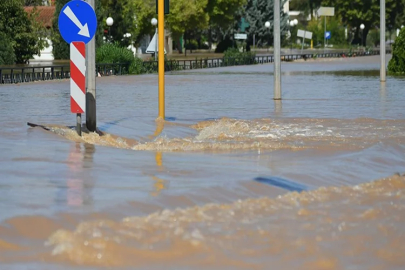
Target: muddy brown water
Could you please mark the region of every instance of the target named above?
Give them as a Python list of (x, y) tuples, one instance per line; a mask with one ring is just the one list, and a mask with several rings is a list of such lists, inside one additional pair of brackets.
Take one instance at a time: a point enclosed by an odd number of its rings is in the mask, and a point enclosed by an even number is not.
[[(157, 114), (157, 75), (107, 77), (97, 78), (97, 109), (98, 125), (104, 135), (85, 133), (81, 139), (69, 126), (74, 126), (76, 117), (69, 112), (69, 80), (0, 86), (0, 269), (343, 269), (404, 269), (405, 244), (405, 142), (405, 78), (388, 76), (386, 84), (379, 83), (378, 57), (282, 63), (283, 101), (273, 102), (272, 65), (244, 66), (172, 73), (166, 75), (166, 122), (155, 121)], [(50, 130), (28, 127), (26, 121), (46, 125)]]

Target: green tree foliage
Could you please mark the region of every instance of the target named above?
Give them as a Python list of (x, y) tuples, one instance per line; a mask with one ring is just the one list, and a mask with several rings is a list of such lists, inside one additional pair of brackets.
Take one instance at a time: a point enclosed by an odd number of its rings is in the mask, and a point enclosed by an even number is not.
[(399, 35), (392, 46), (393, 50), (392, 53), (392, 57), (388, 65), (388, 71), (391, 73), (397, 73), (401, 74), (405, 73), (405, 28), (404, 28), (400, 31)]
[[(10, 41), (13, 48), (16, 63), (26, 63), (35, 54), (39, 52), (39, 46), (36, 32), (28, 15), (24, 10), (21, 0), (4, 0), (0, 2), (0, 30), (8, 39)], [(0, 46), (0, 50), (4, 51), (4, 48)]]
[(97, 21), (97, 29), (95, 35), (96, 41), (96, 48), (100, 47), (101, 46), (104, 44), (103, 38), (104, 34), (104, 30), (103, 26), (105, 23), (106, 17), (105, 19), (104, 13), (105, 13), (100, 0), (95, 0), (95, 10)]
[(151, 18), (157, 18), (156, 9), (156, 0), (133, 0), (134, 10), (135, 14), (134, 22), (135, 26), (135, 30), (133, 34), (133, 38), (135, 46), (139, 46), (140, 43), (143, 36), (154, 34), (155, 28), (151, 23)]
[(305, 17), (308, 17), (306, 16), (311, 15), (311, 19), (312, 21), (315, 20), (315, 16), (314, 15), (319, 7), (321, 7), (323, 1), (321, 0), (293, 0), (295, 1), (290, 1), (289, 8), (290, 6), (290, 10), (298, 10), (304, 12)]
[[(250, 25), (248, 32), (251, 40), (254, 34), (255, 36), (257, 46), (265, 46), (266, 44), (269, 46), (273, 44), (274, 34), (273, 36), (274, 4), (274, 0), (249, 0), (246, 9), (246, 16), (248, 21)], [(287, 32), (288, 28), (287, 24), (288, 16), (287, 14), (283, 12), (283, 7), (285, 0), (280, 2), (280, 23), (281, 35), (284, 36)], [(271, 27), (269, 29), (265, 27), (265, 22), (268, 21), (271, 23)]]
[(398, 0), (398, 8), (395, 10), (398, 12), (396, 17), (395, 18), (395, 22), (394, 24), (395, 28), (401, 28), (404, 24), (405, 26), (405, 11), (404, 13), (405, 7), (405, 0)]
[(16, 59), (15, 56), (14, 51), (11, 40), (5, 33), (1, 32), (0, 33), (0, 65), (10, 65), (14, 64)]
[(241, 7), (247, 3), (247, 0), (208, 0), (206, 8), (206, 12), (208, 13), (209, 19), (209, 23), (210, 27), (214, 27), (227, 28), (233, 24), (235, 19), (235, 15)]
[[(332, 33), (331, 38), (327, 43), (332, 44), (336, 45), (339, 44), (346, 44), (345, 33), (345, 28), (341, 24), (339, 19), (334, 17), (327, 18), (327, 31), (330, 31)], [(314, 47), (321, 44), (323, 48), (324, 38), (324, 20), (314, 20), (308, 23), (307, 30), (313, 33), (313, 38)]]
[[(368, 34), (371, 29), (379, 28), (380, 22), (380, 0), (322, 0), (322, 6), (328, 6), (335, 7), (335, 14), (342, 19), (343, 24), (347, 25), (349, 29), (353, 29), (355, 30), (353, 43), (358, 44), (363, 41), (362, 46), (366, 44)], [(398, 27), (398, 23), (405, 7), (405, 0), (386, 0), (386, 12), (387, 26)], [(363, 31), (360, 30), (360, 25), (362, 24), (366, 25)]]
[(25, 7), (26, 6), (39, 6), (43, 4), (43, 1), (41, 0), (22, 0)]
[[(112, 38), (111, 42), (118, 42), (121, 46), (126, 47), (131, 44), (133, 38), (124, 38), (124, 34), (129, 33), (134, 36), (136, 28), (134, 21), (135, 19), (135, 14), (134, 9), (133, 0), (100, 0), (104, 11), (104, 16), (105, 18), (102, 23), (103, 28), (108, 31), (108, 36)], [(105, 20), (108, 17), (112, 17), (114, 21), (113, 25), (110, 27), (107, 26)]]
[(59, 30), (58, 21), (59, 15), (63, 7), (66, 3), (70, 1), (71, 0), (57, 0), (56, 3), (55, 8), (55, 12), (53, 20), (51, 40), (53, 45), (53, 54), (55, 59), (69, 59), (70, 57), (70, 53), (69, 44), (67, 44), (60, 34)]
[(214, 37), (216, 37), (216, 41), (222, 41), (224, 38), (223, 33), (230, 29), (233, 29), (235, 24), (236, 20), (240, 18), (239, 14), (242, 7), (246, 5), (247, 0), (208, 0), (206, 8), (209, 18), (208, 29), (208, 38), (209, 48), (210, 48)]
[(30, 20), (32, 25), (33, 33), (36, 34), (37, 38), (37, 45), (36, 54), (40, 56), (40, 51), (44, 48), (48, 46), (48, 42), (47, 39), (49, 36), (49, 32), (42, 23), (38, 20), (39, 14), (39, 12), (35, 6), (29, 15), (28, 13), (28, 16)]
[(192, 30), (196, 29), (200, 30), (207, 29), (208, 25), (208, 21), (209, 17), (205, 10), (207, 6), (208, 0), (191, 1), (189, 0), (177, 0), (170, 2), (170, 13), (167, 17), (166, 23), (174, 38), (179, 38), (188, 30)]

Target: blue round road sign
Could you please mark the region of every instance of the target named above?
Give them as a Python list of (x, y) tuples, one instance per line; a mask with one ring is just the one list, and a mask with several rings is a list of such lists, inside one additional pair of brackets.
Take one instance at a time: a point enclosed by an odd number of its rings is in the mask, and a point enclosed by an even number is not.
[(81, 41), (87, 44), (94, 36), (97, 28), (97, 20), (96, 15), (94, 10), (87, 2), (80, 0), (74, 0), (67, 3), (62, 9), (59, 15), (58, 21), (59, 29), (61, 35), (65, 41), (69, 44), (74, 41)]

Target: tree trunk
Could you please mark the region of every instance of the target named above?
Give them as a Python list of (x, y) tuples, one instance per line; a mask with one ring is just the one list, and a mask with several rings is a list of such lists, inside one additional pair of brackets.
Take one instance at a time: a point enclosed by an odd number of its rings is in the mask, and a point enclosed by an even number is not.
[(356, 31), (354, 37), (355, 35), (355, 38), (354, 43), (352, 40), (352, 44), (357, 44), (355, 45), (360, 44), (361, 46), (361, 39), (359, 27), (356, 27)]
[(187, 45), (186, 40), (186, 36), (185, 34), (183, 38), (184, 42), (184, 46), (185, 56), (187, 56), (187, 52), (186, 43)]
[(212, 34), (211, 25), (208, 30), (208, 40), (209, 52), (211, 52), (212, 44)]

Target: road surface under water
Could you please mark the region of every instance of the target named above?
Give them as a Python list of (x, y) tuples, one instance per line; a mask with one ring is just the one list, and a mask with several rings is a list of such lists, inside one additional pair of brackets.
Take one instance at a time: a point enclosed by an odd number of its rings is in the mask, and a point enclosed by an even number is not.
[[(282, 101), (273, 101), (272, 65), (242, 66), (172, 73), (166, 75), (166, 122), (155, 121), (157, 114), (157, 75), (107, 77), (97, 78), (97, 108), (98, 126), (103, 135), (86, 132), (81, 139), (70, 126), (75, 126), (75, 115), (70, 113), (68, 80), (0, 86), (0, 248), (0, 269), (97, 269), (108, 267), (119, 269), (402, 269), (405, 265), (405, 175), (405, 98), (404, 77), (388, 77), (386, 84), (379, 83), (379, 57), (358, 58), (282, 63)], [(26, 122), (41, 124), (50, 130), (27, 127)]]

